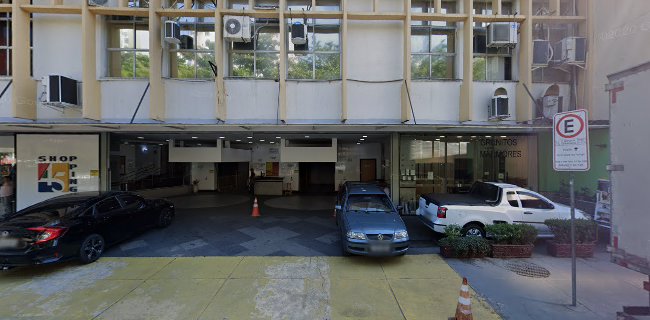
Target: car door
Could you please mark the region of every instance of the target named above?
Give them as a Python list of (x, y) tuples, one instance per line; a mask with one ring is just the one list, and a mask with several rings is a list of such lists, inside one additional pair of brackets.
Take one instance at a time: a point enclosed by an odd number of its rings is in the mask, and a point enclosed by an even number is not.
[(128, 216), (124, 214), (124, 211), (121, 205), (115, 197), (110, 197), (105, 199), (104, 199), (95, 204), (94, 209), (94, 215), (97, 226), (97, 230), (105, 239), (109, 243), (114, 243), (119, 241), (130, 235)]
[(140, 230), (153, 223), (151, 209), (145, 203), (144, 199), (136, 195), (130, 194), (125, 194), (123, 195), (118, 195), (117, 197), (120, 202), (122, 206), (123, 213), (126, 221), (127, 219), (132, 230)]
[(522, 222), (533, 225), (538, 231), (539, 236), (547, 236), (551, 235), (549, 228), (544, 224), (544, 220), (557, 218), (557, 214), (554, 205), (536, 193), (528, 191), (516, 191), (521, 205), (522, 215)]

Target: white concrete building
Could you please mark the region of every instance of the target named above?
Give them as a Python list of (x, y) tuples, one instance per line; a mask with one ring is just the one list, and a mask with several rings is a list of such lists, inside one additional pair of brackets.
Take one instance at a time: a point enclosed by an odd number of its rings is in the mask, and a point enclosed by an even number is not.
[[(38, 161), (40, 144), (56, 145), (63, 155), (99, 152), (99, 162), (80, 165), (74, 177), (65, 172), (66, 179), (94, 179), (85, 189), (144, 189), (168, 187), (184, 191), (196, 179), (200, 189), (225, 191), (244, 188), (249, 169), (283, 179), (281, 190), (334, 192), (340, 182), (352, 180), (386, 180), (396, 201), (412, 206), (417, 194), (424, 192), (460, 192), (475, 180), (503, 180), (538, 189), (538, 147), (538, 133), (550, 131), (549, 114), (580, 108), (588, 109), (596, 128), (607, 123), (607, 105), (591, 103), (587, 78), (592, 63), (589, 48), (594, 28), (592, 0), (313, 0), (147, 1), (11, 0), (0, 7), (0, 130), (7, 135), (41, 134), (28, 147), (6, 138), (3, 174), (16, 177), (19, 208), (32, 202), (20, 203), (20, 198), (31, 199), (38, 182), (58, 183), (46, 161)], [(42, 80), (51, 75), (61, 75), (78, 81), (78, 101), (72, 105), (56, 102), (57, 82)], [(251, 41), (225, 39), (224, 18), (250, 17)], [(163, 39), (165, 22), (174, 20), (180, 27), (180, 45)], [(308, 32), (306, 45), (294, 45), (291, 34), (294, 23), (306, 23)], [(96, 135), (97, 150), (79, 150), (74, 136)], [(14, 171), (15, 162), (25, 161), (24, 170), (40, 170), (36, 181), (22, 181), (20, 169)], [(489, 115), (494, 96), (507, 99), (507, 108)], [(542, 107), (544, 95), (554, 96), (561, 108)], [(561, 40), (572, 41), (562, 50)]]

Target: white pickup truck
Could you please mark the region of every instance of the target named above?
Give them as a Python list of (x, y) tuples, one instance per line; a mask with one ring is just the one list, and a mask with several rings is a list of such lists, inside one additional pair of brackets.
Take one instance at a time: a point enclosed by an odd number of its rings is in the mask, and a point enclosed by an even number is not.
[[(419, 199), (419, 205), (416, 213), (421, 221), (436, 232), (444, 233), (445, 226), (453, 224), (461, 226), (463, 235), (485, 237), (485, 226), (490, 224), (503, 223), (524, 223), (533, 225), (538, 231), (538, 237), (548, 238), (553, 236), (544, 223), (545, 220), (554, 218), (563, 219), (570, 219), (570, 208), (561, 204), (557, 204), (537, 193), (511, 184), (484, 182), (475, 182), (469, 193), (461, 194), (430, 194), (422, 195)], [(576, 209), (576, 219), (586, 219), (586, 213)]]

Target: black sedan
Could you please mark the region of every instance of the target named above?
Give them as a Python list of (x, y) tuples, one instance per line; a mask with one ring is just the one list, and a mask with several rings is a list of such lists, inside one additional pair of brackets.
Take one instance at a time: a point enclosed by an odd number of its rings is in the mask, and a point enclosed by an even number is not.
[(0, 269), (11, 267), (52, 263), (77, 258), (84, 263), (91, 263), (98, 259), (107, 247), (133, 236), (151, 227), (165, 228), (171, 224), (175, 216), (173, 203), (165, 200), (149, 200), (128, 192), (82, 192), (52, 198), (19, 211), (14, 214), (0, 218)]

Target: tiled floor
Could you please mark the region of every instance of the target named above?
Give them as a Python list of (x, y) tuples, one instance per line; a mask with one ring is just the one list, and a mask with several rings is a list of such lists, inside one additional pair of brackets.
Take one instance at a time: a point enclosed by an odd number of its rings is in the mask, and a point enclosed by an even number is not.
[[(259, 218), (251, 217), (252, 199), (244, 195), (225, 195), (202, 193), (198, 195), (169, 199), (175, 202), (177, 209), (175, 222), (166, 229), (154, 229), (108, 250), (106, 255), (117, 257), (169, 257), (192, 256), (340, 256), (341, 252), (339, 239), (340, 234), (332, 216), (335, 196), (258, 197), (261, 214)], [(438, 252), (434, 246), (433, 233), (412, 217), (404, 217), (414, 243), (412, 253), (427, 253)]]

